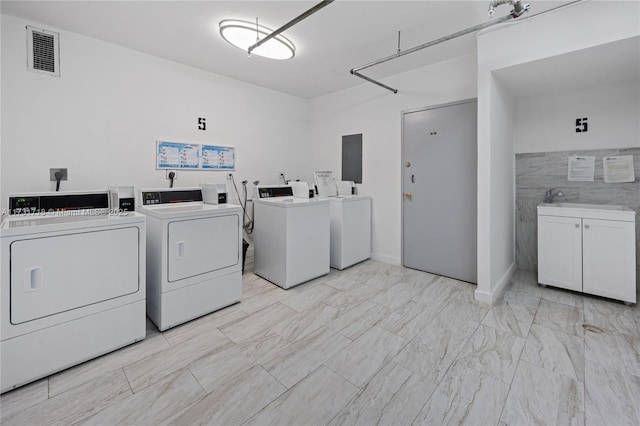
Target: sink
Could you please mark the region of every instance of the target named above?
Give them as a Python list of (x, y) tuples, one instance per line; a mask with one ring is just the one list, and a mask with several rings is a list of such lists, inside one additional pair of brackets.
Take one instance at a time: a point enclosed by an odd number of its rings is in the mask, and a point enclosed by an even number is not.
[(546, 207), (570, 208), (579, 209), (600, 210), (617, 211), (627, 211), (628, 207), (617, 205), (602, 205), (594, 204), (572, 203), (543, 203), (539, 206)]
[(620, 205), (616, 205), (576, 203), (561, 202), (559, 203), (542, 203), (538, 205), (538, 215), (545, 215), (571, 217), (586, 217), (594, 219), (624, 220), (625, 218), (630, 219), (635, 216), (635, 211), (628, 207)]

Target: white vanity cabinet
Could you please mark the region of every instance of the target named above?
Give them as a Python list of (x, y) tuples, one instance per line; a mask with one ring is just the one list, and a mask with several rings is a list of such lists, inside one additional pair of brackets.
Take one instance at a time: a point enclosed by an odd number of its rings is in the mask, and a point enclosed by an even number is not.
[(635, 212), (631, 209), (623, 206), (559, 203), (538, 205), (538, 283), (606, 297), (632, 303), (636, 302), (635, 228)]

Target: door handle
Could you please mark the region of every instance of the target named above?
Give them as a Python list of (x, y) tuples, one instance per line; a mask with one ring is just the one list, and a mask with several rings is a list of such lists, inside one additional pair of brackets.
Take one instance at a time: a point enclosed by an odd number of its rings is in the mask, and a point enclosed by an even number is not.
[(24, 291), (29, 292), (39, 290), (42, 288), (42, 267), (38, 266), (37, 267), (33, 267), (25, 269)]
[(404, 193), (404, 197), (409, 200), (413, 199), (412, 198), (412, 194), (408, 192), (406, 193)]
[(184, 247), (185, 243), (184, 241), (180, 241), (176, 243), (177, 249), (176, 257), (177, 259), (181, 259), (184, 258)]
[(413, 173), (411, 176), (411, 182), (414, 183), (415, 183), (415, 176)]

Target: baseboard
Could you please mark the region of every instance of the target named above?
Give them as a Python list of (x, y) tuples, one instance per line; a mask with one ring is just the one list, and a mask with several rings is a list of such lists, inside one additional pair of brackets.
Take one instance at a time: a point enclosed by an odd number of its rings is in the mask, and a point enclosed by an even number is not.
[(372, 253), (371, 255), (371, 259), (384, 263), (394, 265), (401, 265), (401, 260), (398, 258), (381, 254), (377, 253)]
[(489, 304), (495, 304), (498, 300), (504, 291), (512, 275), (513, 275), (517, 268), (515, 263), (512, 263), (511, 265), (499, 281), (495, 288), (492, 292), (487, 292), (481, 291), (477, 289), (475, 292), (475, 299), (478, 301)]

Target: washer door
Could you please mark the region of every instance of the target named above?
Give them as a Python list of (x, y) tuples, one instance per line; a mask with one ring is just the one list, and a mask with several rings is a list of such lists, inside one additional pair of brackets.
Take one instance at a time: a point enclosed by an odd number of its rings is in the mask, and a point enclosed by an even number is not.
[(213, 217), (169, 222), (168, 227), (168, 281), (173, 282), (187, 278), (211, 272), (239, 264), (240, 256), (239, 215), (226, 215)]
[(35, 238), (13, 241), (10, 246), (11, 282), (11, 324), (18, 324), (137, 292), (139, 288), (139, 229), (134, 227)]

